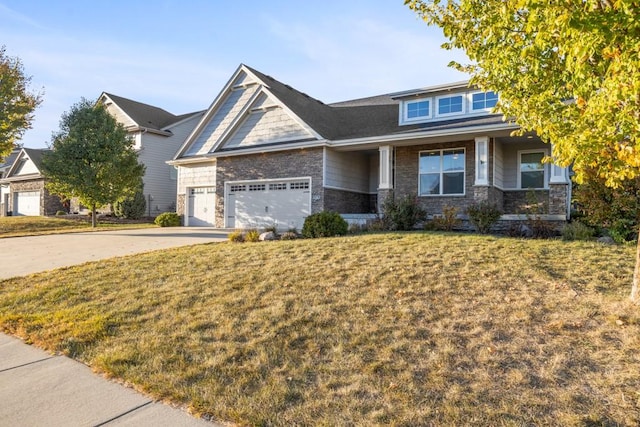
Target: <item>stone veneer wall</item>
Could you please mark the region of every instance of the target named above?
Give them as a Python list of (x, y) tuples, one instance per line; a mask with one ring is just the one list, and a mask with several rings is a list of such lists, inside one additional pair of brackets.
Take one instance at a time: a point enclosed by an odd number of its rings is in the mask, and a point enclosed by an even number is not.
[(567, 215), (567, 204), (568, 188), (568, 184), (549, 184), (549, 213), (559, 215)]
[[(515, 191), (504, 191), (504, 214), (523, 214), (528, 213), (549, 214), (549, 190), (519, 190)], [(535, 206), (531, 206), (533, 202)]]
[(465, 196), (418, 196), (418, 203), (430, 214), (441, 214), (444, 206), (453, 206), (464, 212), (468, 206), (475, 201), (475, 192), (473, 186), (475, 178), (475, 141), (462, 141), (453, 143), (439, 144), (427, 144), (418, 146), (396, 147), (396, 181), (394, 195), (396, 199), (407, 195), (414, 196), (418, 194), (419, 167), (419, 152), (442, 149), (465, 148)]
[(370, 196), (369, 194), (358, 193), (349, 191), (325, 188), (324, 193), (325, 200), (324, 207), (325, 210), (348, 214), (363, 213), (372, 213), (371, 209)]
[(268, 179), (284, 179), (296, 177), (311, 177), (312, 199), (311, 213), (320, 212), (325, 208), (323, 181), (323, 148), (312, 148), (310, 149), (298, 149), (289, 151), (237, 156), (222, 157), (217, 159), (216, 176), (216, 227), (224, 227), (224, 195), (225, 183), (230, 181)]
[(185, 203), (186, 195), (184, 194), (179, 194), (177, 195), (176, 206), (176, 213), (181, 216), (182, 216), (183, 218), (186, 213), (185, 207)]
[(40, 191), (40, 215), (55, 215), (58, 210), (67, 210), (62, 203), (59, 197), (55, 195), (51, 195), (45, 187), (45, 179), (38, 179), (36, 180), (22, 181), (10, 183), (10, 193), (8, 211), (14, 211), (14, 194), (18, 192), (29, 191)]

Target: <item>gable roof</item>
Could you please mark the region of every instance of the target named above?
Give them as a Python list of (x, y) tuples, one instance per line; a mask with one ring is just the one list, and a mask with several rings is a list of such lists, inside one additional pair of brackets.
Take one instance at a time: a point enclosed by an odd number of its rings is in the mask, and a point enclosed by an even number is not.
[[(42, 176), (41, 170), (42, 168), (42, 159), (45, 153), (49, 152), (49, 149), (43, 149), (21, 148), (14, 158), (13, 161), (5, 172), (2, 177), (2, 182), (8, 182), (14, 179), (22, 180), (25, 179), (31, 179)], [(17, 176), (13, 176), (27, 159), (31, 160), (38, 172)]]
[(177, 116), (161, 108), (105, 92), (104, 91), (99, 100), (105, 96), (115, 103), (138, 127), (161, 131), (165, 130), (172, 125), (185, 119), (201, 112), (193, 112)]
[(318, 137), (283, 141), (263, 142), (260, 147), (273, 149), (290, 147), (300, 145), (344, 143), (348, 144), (356, 140), (417, 138), (422, 134), (436, 135), (439, 131), (450, 134), (458, 129), (463, 133), (471, 132), (473, 128), (494, 130), (494, 128), (518, 128), (513, 123), (505, 125), (502, 115), (494, 114), (483, 116), (458, 117), (454, 119), (427, 123), (399, 124), (400, 103), (406, 98), (429, 94), (454, 91), (468, 87), (468, 81), (453, 83), (326, 104), (249, 66), (241, 64), (225, 87), (211, 105), (195, 129), (178, 151), (174, 160), (184, 157), (205, 157), (218, 152), (238, 151), (256, 148), (247, 146), (224, 147), (220, 139), (207, 153), (195, 154), (189, 150), (207, 126), (226, 95), (234, 88), (233, 83), (242, 71), (250, 74), (262, 88), (263, 92), (270, 94), (285, 108), (307, 126)]
[(14, 162), (21, 150), (20, 148), (14, 148), (10, 154), (4, 158), (0, 164), (0, 178), (3, 178), (8, 171), (8, 169), (12, 166)]

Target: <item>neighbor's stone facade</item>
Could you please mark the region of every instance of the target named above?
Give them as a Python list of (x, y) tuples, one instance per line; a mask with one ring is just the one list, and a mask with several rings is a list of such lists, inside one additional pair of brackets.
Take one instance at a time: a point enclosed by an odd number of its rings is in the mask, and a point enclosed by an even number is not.
[(325, 200), (323, 209), (340, 213), (350, 213), (354, 214), (367, 213), (372, 213), (371, 198), (369, 194), (358, 193), (341, 190), (325, 188), (324, 193)]
[(57, 211), (61, 210), (66, 212), (67, 210), (58, 196), (50, 194), (46, 188), (44, 179), (39, 179), (35, 180), (10, 182), (10, 188), (9, 205), (6, 210), (9, 212), (14, 212), (15, 193), (31, 191), (38, 191), (40, 194), (40, 216), (55, 215)]

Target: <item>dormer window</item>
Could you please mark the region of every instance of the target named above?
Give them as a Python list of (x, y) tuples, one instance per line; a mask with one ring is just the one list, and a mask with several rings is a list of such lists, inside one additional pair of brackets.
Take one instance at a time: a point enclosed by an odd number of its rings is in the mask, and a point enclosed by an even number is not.
[(441, 97), (437, 98), (437, 116), (449, 115), (462, 114), (464, 104), (462, 95), (451, 96)]
[(489, 110), (495, 107), (499, 98), (497, 93), (490, 91), (488, 92), (480, 92), (472, 94), (472, 111), (476, 111)]
[(405, 121), (411, 121), (418, 120), (428, 118), (430, 117), (430, 101), (425, 99), (419, 100), (406, 102)]

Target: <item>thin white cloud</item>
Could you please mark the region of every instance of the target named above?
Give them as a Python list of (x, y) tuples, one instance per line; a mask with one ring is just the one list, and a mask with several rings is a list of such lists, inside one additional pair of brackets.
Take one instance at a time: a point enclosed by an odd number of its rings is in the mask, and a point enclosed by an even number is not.
[(1, 3), (0, 4), (0, 16), (9, 21), (20, 24), (25, 24), (30, 27), (37, 29), (42, 29), (46, 28), (31, 18), (12, 9)]

